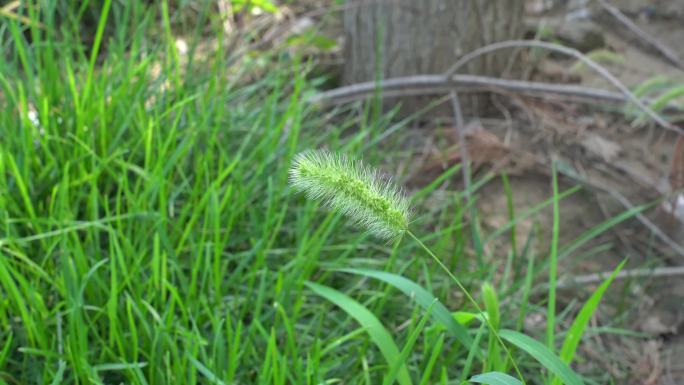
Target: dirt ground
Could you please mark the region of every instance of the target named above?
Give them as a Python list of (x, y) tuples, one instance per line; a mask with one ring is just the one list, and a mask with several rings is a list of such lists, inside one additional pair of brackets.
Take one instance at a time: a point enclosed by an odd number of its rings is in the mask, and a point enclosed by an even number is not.
[[(658, 266), (668, 268), (684, 265), (684, 221), (676, 214), (677, 188), (670, 186), (679, 176), (683, 148), (675, 147), (678, 135), (645, 120), (635, 123), (635, 107), (590, 105), (555, 99), (502, 95), (492, 97), (501, 116), (497, 119), (470, 118), (468, 141), (474, 162), (501, 168), (510, 174), (516, 209), (521, 212), (547, 199), (550, 193), (549, 165), (553, 159), (558, 161), (562, 189), (582, 184), (581, 191), (561, 202), (561, 243), (567, 244), (588, 229), (621, 212), (669, 194), (675, 197), (644, 211), (643, 217), (630, 220), (610, 230), (586, 247), (564, 260), (561, 274), (567, 278), (613, 269), (623, 258), (629, 257), (628, 269)], [(632, 90), (659, 76), (666, 78), (665, 88), (684, 84), (684, 1), (623, 0), (610, 2), (642, 30), (681, 59), (680, 67), (594, 2), (567, 1), (563, 3), (528, 1), (528, 15), (531, 26), (546, 26), (545, 38), (573, 46), (596, 60)], [(579, 364), (588, 372), (608, 372), (625, 384), (684, 384), (684, 275), (672, 275), (665, 277), (626, 278), (614, 285), (601, 310), (594, 319), (594, 325), (622, 325), (644, 333), (638, 337), (614, 335), (595, 336), (582, 348), (591, 361)], [(576, 60), (548, 54), (538, 61), (538, 70), (530, 74), (531, 80), (573, 83), (613, 90), (613, 86), (593, 70), (578, 66)], [(486, 185), (479, 196), (479, 205), (485, 226), (494, 230), (507, 222), (507, 203), (501, 184), (495, 181)], [(522, 240), (536, 222), (541, 229), (551, 229), (551, 211), (545, 210), (520, 224), (518, 231)], [(579, 296), (583, 299), (594, 285), (561, 291), (566, 304)], [(576, 258), (597, 245), (610, 243), (609, 247), (586, 258)], [(539, 242), (537, 255), (544, 255), (549, 243)], [(677, 111), (663, 115), (677, 122)], [(683, 99), (673, 100), (681, 108)], [(501, 250), (509, 246), (502, 239)]]
[[(641, 205), (648, 205), (639, 215), (615, 226), (561, 260), (559, 306), (571, 306), (572, 315), (602, 279), (591, 274), (610, 272), (624, 259), (629, 258), (625, 268), (639, 276), (623, 277), (615, 281), (591, 323), (594, 328), (609, 328), (613, 332), (595, 333), (580, 348), (587, 360), (578, 363), (580, 371), (610, 378), (621, 384), (661, 385), (684, 384), (684, 267), (684, 171), (684, 140), (678, 142), (679, 135), (652, 122), (636, 106), (547, 96), (535, 97), (495, 89), (490, 95), (491, 113), (465, 116), (467, 146), (477, 178), (489, 171), (505, 171), (510, 180), (516, 212), (520, 214), (551, 197), (551, 162), (557, 161), (561, 191), (580, 185), (582, 189), (561, 201), (560, 243), (565, 246), (596, 225)], [(527, 38), (555, 42), (577, 49), (609, 71), (618, 80), (655, 108), (659, 96), (673, 94), (660, 115), (684, 129), (684, 0), (527, 0), (526, 11)], [(430, 123), (417, 123), (408, 140), (418, 154), (411, 157), (413, 181), (418, 185), (461, 160), (453, 124), (439, 124), (426, 117)], [(609, 81), (576, 59), (528, 48), (522, 56), (524, 73), (514, 78), (556, 84), (572, 84), (617, 91)], [(490, 233), (508, 223), (507, 200), (500, 178), (495, 178), (478, 192), (478, 204), (484, 229)], [(518, 239), (524, 240), (536, 228), (541, 232), (534, 246), (537, 259), (547, 256), (552, 225), (552, 212), (548, 208), (519, 222), (516, 229)], [(511, 249), (506, 235), (487, 246), (488, 255), (502, 257)], [(533, 313), (526, 324), (532, 334), (543, 331), (543, 315)], [(649, 273), (651, 268), (660, 268), (658, 277)], [(338, 24), (331, 35), (340, 36)], [(631, 332), (617, 332), (617, 327)]]
[[(649, 385), (684, 383), (684, 285), (684, 214), (684, 197), (678, 192), (684, 188), (684, 141), (677, 146), (678, 133), (664, 129), (643, 116), (636, 107), (620, 104), (579, 102), (558, 97), (537, 97), (494, 91), (491, 95), (491, 113), (484, 115), (466, 115), (466, 137), (476, 179), (493, 169), (506, 172), (511, 184), (516, 212), (521, 214), (551, 197), (550, 164), (557, 161), (561, 191), (579, 185), (583, 189), (561, 201), (560, 244), (567, 245), (591, 228), (630, 209), (650, 204), (640, 215), (615, 226), (562, 260), (560, 306), (571, 306), (573, 314), (603, 278), (597, 277), (587, 283), (586, 278), (598, 272), (611, 272), (623, 259), (629, 258), (625, 268), (643, 275), (616, 280), (592, 322), (593, 327), (612, 327), (635, 331), (638, 335), (614, 333), (595, 334), (581, 347), (583, 356), (591, 359), (577, 364), (583, 373), (608, 374), (619, 383)], [(631, 90), (637, 91), (657, 77), (664, 79), (652, 92), (637, 96), (653, 99), (684, 83), (684, 0), (610, 2), (643, 32), (681, 58), (679, 63), (665, 56), (597, 4), (578, 1), (553, 2), (530, 0), (528, 8), (528, 34), (578, 49), (600, 64)], [(417, 127), (409, 141), (422, 149), (423, 158), (412, 172), (418, 186), (462, 159), (453, 126), (428, 124)], [(601, 76), (572, 58), (537, 53), (525, 56), (526, 80), (579, 85), (611, 90), (616, 88)], [(500, 178), (495, 178), (478, 192), (478, 206), (485, 231), (491, 233), (508, 223), (507, 199)], [(548, 252), (553, 213), (546, 209), (520, 222), (516, 229), (517, 239), (524, 241), (535, 228), (540, 230), (539, 241), (534, 244), (536, 256), (543, 259)], [(673, 123), (684, 123), (684, 97), (673, 98), (669, 111), (660, 114)], [(489, 245), (486, 251), (495, 259), (507, 255), (510, 245), (505, 234)], [(532, 314), (527, 323), (532, 335), (544, 329), (543, 314)], [(648, 272), (657, 267), (663, 275), (655, 277)]]

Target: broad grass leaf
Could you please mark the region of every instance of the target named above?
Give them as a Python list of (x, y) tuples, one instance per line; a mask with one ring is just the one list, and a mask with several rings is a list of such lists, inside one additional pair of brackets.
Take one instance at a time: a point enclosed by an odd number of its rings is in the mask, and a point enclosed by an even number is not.
[[(378, 319), (375, 315), (370, 312), (367, 308), (348, 296), (332, 288), (307, 281), (306, 286), (318, 295), (324, 298), (339, 307), (358, 322), (366, 331), (373, 342), (378, 348), (384, 357), (390, 367), (396, 362), (400, 360), (400, 352), (395, 342), (387, 330)], [(413, 385), (406, 365), (402, 364), (397, 373), (396, 378), (400, 385)]]
[(565, 385), (585, 385), (580, 376), (575, 373), (570, 367), (551, 351), (542, 343), (524, 334), (512, 330), (504, 329), (499, 332), (501, 338), (506, 340), (520, 349), (524, 351), (534, 358), (547, 369), (552, 373), (559, 377)]
[(432, 305), (432, 319), (440, 323), (469, 350), (472, 346), (472, 339), (467, 333), (467, 329), (456, 321), (453, 316), (445, 306), (437, 300), (435, 296), (416, 283), (404, 277), (395, 274), (369, 269), (339, 269), (338, 271), (361, 275), (383, 281), (393, 286), (409, 297), (415, 299), (417, 304), (424, 309), (429, 309)]
[(469, 382), (473, 382), (478, 383), (489, 385), (522, 385), (521, 381), (507, 374), (500, 372), (490, 372), (486, 373), (480, 374), (474, 376), (469, 379)]
[[(592, 315), (598, 306), (605, 292), (616, 276), (625, 264), (626, 260), (623, 260), (612, 273), (595, 291), (582, 307), (569, 329), (560, 352), (560, 359), (567, 364), (571, 363), (574, 357), (577, 347), (588, 324)], [(560, 379), (556, 377), (551, 384), (560, 385)]]
[(383, 385), (389, 385), (393, 384), (396, 378), (398, 371), (405, 363), (412, 351), (415, 345), (429, 318), (432, 311), (432, 307), (430, 307), (421, 318), (418, 324), (408, 337), (406, 342), (400, 354), (400, 359), (395, 362), (390, 368), (383, 381)]

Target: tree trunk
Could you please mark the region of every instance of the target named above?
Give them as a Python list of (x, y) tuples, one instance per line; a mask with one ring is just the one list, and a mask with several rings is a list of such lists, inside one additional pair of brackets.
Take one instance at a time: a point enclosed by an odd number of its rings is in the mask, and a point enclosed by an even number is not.
[[(424, 74), (437, 74), (445, 72), (459, 57), (477, 48), (494, 42), (519, 38), (523, 31), (523, 18), (524, 0), (348, 0), (350, 7), (345, 11), (344, 23), (346, 39), (344, 82), (350, 84), (377, 79)], [(500, 76), (513, 64), (511, 52), (502, 52), (485, 56), (472, 62), (466, 72), (479, 75)], [(402, 98), (402, 112), (411, 113), (424, 106), (429, 99), (422, 97)], [(462, 97), (466, 108), (475, 113), (480, 112), (475, 100)]]

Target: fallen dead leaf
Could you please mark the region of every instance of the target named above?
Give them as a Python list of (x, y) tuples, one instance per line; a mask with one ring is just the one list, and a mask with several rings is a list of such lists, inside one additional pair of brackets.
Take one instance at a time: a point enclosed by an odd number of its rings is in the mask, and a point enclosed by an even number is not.
[[(469, 122), (465, 128), (465, 136), (468, 152), (474, 171), (481, 166), (487, 164), (491, 165), (497, 169), (504, 168), (509, 175), (518, 174), (535, 165), (536, 161), (536, 157), (531, 153), (518, 149), (512, 148), (506, 145), (493, 133), (485, 128), (478, 122)], [(424, 171), (426, 171), (448, 167), (460, 162), (462, 156), (458, 143), (455, 148), (450, 149), (447, 155), (439, 155), (425, 166)]]

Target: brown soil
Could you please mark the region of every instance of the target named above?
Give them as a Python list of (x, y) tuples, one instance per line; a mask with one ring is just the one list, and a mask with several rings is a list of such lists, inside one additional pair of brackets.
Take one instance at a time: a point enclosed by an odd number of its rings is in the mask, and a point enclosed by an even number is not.
[[(527, 97), (514, 94), (494, 94), (491, 98), (493, 112), (489, 117), (467, 116), (466, 139), (477, 178), (493, 170), (506, 172), (511, 184), (516, 212), (520, 214), (551, 197), (551, 162), (558, 161), (560, 190), (582, 185), (582, 190), (564, 199), (560, 206), (560, 245), (567, 245), (589, 229), (633, 207), (653, 202), (672, 191), (668, 183), (678, 135), (647, 121), (635, 124), (635, 107), (582, 103), (554, 98)], [(619, 327), (643, 333), (640, 337), (611, 334), (594, 335), (580, 347), (582, 355), (591, 359), (577, 364), (582, 373), (607, 376), (617, 383), (653, 385), (684, 383), (684, 368), (679, 357), (684, 351), (684, 275), (665, 278), (644, 277), (619, 280), (612, 287), (592, 322), (592, 326)], [(684, 251), (675, 249), (684, 246), (684, 224), (665, 209), (661, 203), (644, 210), (642, 219), (630, 219), (612, 228), (565, 258), (560, 269), (561, 280), (598, 272), (609, 272), (628, 256), (627, 269), (684, 265)], [(611, 51), (620, 60), (608, 61), (596, 59), (631, 90), (657, 76), (667, 76), (673, 85), (684, 84), (684, 73), (604, 14), (580, 22), (583, 29), (591, 22), (592, 38), (600, 34), (601, 45), (593, 49)], [(652, 1), (612, 2), (620, 8), (644, 30), (684, 59), (684, 1)], [(461, 161), (454, 128), (437, 125), (418, 129), (409, 141), (425, 158), (413, 161), (412, 181), (421, 186), (447, 167)], [(576, 82), (587, 86), (615, 90), (608, 81), (585, 67), (578, 67), (574, 59), (549, 55), (542, 58), (528, 58), (538, 69), (528, 74), (533, 80), (549, 82)], [(495, 231), (508, 223), (507, 199), (499, 177), (481, 188), (477, 196), (481, 220), (486, 234)], [(538, 260), (548, 256), (552, 225), (552, 210), (547, 208), (518, 223), (515, 235), (521, 244), (535, 228), (541, 232), (533, 246)], [(573, 22), (566, 19), (575, 10), (559, 7), (529, 17), (535, 22), (555, 26), (553, 39), (573, 41), (580, 47), (592, 46), (573, 37), (565, 38), (557, 34), (573, 33)], [(559, 291), (560, 306), (573, 306), (573, 315), (600, 281), (586, 286), (565, 286)], [(486, 252), (495, 260), (507, 255), (510, 249), (508, 233), (487, 245)], [(533, 313), (526, 324), (533, 335), (544, 328), (543, 315)], [(650, 19), (643, 16), (643, 7), (654, 5)], [(655, 226), (671, 243), (657, 237), (649, 226)], [(591, 252), (599, 245), (607, 245), (600, 252)], [(681, 8), (682, 14), (671, 11)]]
[[(564, 190), (580, 185), (582, 189), (561, 201), (560, 245), (567, 245), (589, 229), (633, 207), (654, 202), (672, 192), (668, 182), (678, 135), (646, 120), (635, 122), (637, 109), (632, 106), (580, 102), (549, 97), (532, 97), (496, 91), (491, 97), (492, 115), (467, 117), (466, 139), (476, 179), (491, 171), (505, 171), (511, 183), (516, 213), (521, 214), (551, 197), (551, 165), (554, 159), (558, 162), (560, 189)], [(684, 383), (684, 366), (680, 357), (684, 354), (684, 276), (657, 278), (647, 276), (617, 280), (592, 320), (592, 327), (612, 327), (644, 333), (638, 336), (595, 332), (580, 348), (583, 361), (576, 364), (580, 371), (622, 384), (664, 385)], [(671, 86), (684, 85), (684, 72), (600, 9), (596, 1), (576, 0), (528, 0), (528, 21), (532, 35), (576, 47), (593, 57), (631, 90), (657, 76), (667, 76)], [(633, 218), (615, 226), (563, 259), (559, 271), (562, 280), (599, 272), (611, 272), (624, 258), (629, 258), (625, 269), (684, 266), (684, 222), (677, 219), (661, 204), (652, 204), (639, 220)], [(407, 131), (413, 154), (401, 169), (416, 186), (423, 186), (447, 167), (461, 161), (453, 125), (431, 122)], [(608, 0), (641, 28), (684, 60), (684, 0)], [(542, 56), (536, 51), (528, 54), (523, 68), (535, 68), (524, 75), (526, 79), (551, 83), (575, 83), (614, 91), (616, 87), (589, 69), (578, 65), (576, 60), (552, 54)], [(500, 178), (494, 178), (478, 192), (477, 199), (482, 225), (486, 233), (491, 233), (508, 223), (507, 202)], [(547, 208), (519, 222), (516, 228), (519, 249), (532, 231), (540, 231), (533, 246), (537, 261), (543, 261), (548, 254), (552, 227), (552, 210)], [(572, 316), (601, 281), (586, 285), (564, 285), (559, 291), (559, 307), (572, 306)], [(506, 233), (487, 246), (486, 252), (493, 258), (505, 257), (510, 249), (509, 238)], [(543, 315), (533, 313), (525, 324), (531, 333), (543, 332)], [(572, 319), (571, 315), (566, 322), (561, 328), (565, 331)], [(538, 25), (545, 25), (546, 32), (539, 34)], [(671, 243), (654, 234), (653, 227)]]
[[(479, 119), (480, 126), (470, 132), (469, 143), (473, 159), (506, 171), (510, 174), (516, 209), (520, 213), (551, 196), (549, 168), (553, 158), (560, 162), (561, 188), (566, 189), (581, 183), (584, 189), (561, 202), (561, 244), (567, 244), (588, 229), (629, 208), (615, 199), (616, 192), (635, 206), (653, 201), (672, 191), (667, 183), (677, 135), (650, 123), (632, 124), (633, 117), (625, 117), (623, 106), (613, 106), (612, 110), (595, 105), (585, 105), (558, 100), (504, 95), (495, 97), (500, 119)], [(578, 365), (589, 373), (609, 373), (617, 382), (648, 385), (684, 383), (684, 367), (680, 356), (684, 351), (684, 275), (665, 278), (626, 279), (616, 283), (595, 318), (595, 326), (608, 325), (626, 327), (646, 333), (640, 338), (612, 335), (596, 336), (582, 346), (584, 356), (596, 358)], [(684, 257), (656, 235), (639, 220), (629, 220), (607, 232), (562, 262), (561, 275), (566, 277), (611, 270), (625, 257), (629, 257), (628, 269), (647, 266), (678, 266), (684, 264)], [(618, 24), (606, 21), (604, 14), (600, 26), (593, 17), (596, 29), (603, 35), (605, 43), (600, 49), (612, 51), (622, 60), (604, 65), (631, 89), (658, 75), (668, 76), (674, 84), (684, 84), (684, 72), (665, 59)], [(612, 1), (644, 30), (684, 59), (684, 4), (681, 0), (655, 1)], [(571, 79), (592, 87), (614, 89), (607, 81), (586, 68), (573, 68), (575, 61), (553, 56), (546, 57), (534, 76), (535, 80)], [(484, 225), (491, 231), (507, 223), (507, 204), (501, 183), (496, 179), (484, 187), (478, 199)], [(684, 246), (684, 225), (665, 210), (661, 204), (644, 211), (644, 217), (678, 245)], [(545, 210), (518, 225), (519, 239), (525, 239), (535, 223), (544, 235), (536, 245), (537, 256), (547, 255), (552, 223), (551, 211)], [(574, 10), (560, 7), (533, 16), (536, 21), (548, 18), (563, 19)], [(560, 297), (568, 301), (576, 298), (580, 304), (593, 287), (583, 290), (563, 290)], [(610, 242), (611, 247), (586, 259), (575, 258), (593, 247)], [(502, 236), (500, 242), (490, 251), (492, 255), (505, 255), (508, 236)], [(495, 145), (477, 147), (483, 136)], [(626, 315), (623, 321), (613, 323), (612, 317)]]

